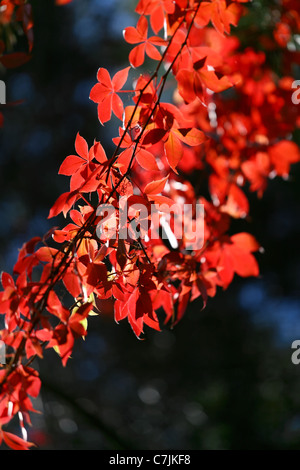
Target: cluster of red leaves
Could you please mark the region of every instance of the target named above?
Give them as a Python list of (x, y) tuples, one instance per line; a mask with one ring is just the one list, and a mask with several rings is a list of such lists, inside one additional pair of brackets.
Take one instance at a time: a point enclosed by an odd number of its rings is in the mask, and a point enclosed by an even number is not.
[[(96, 141), (90, 146), (78, 132), (75, 142), (75, 153), (66, 157), (58, 173), (70, 177), (70, 189), (59, 197), (51, 209), (48, 217), (62, 215), (69, 219), (65, 227), (53, 230), (42, 239), (34, 238), (21, 248), (12, 275), (2, 273), (3, 290), (0, 294), (0, 313), (5, 316), (5, 326), (0, 335), (7, 348), (7, 364), (0, 371), (0, 426), (6, 424), (18, 413), (24, 438), (25, 431), (23, 420), (30, 425), (29, 412), (34, 411), (30, 397), (38, 396), (40, 384), (37, 372), (29, 366), (36, 357), (43, 358), (46, 349), (55, 348), (65, 366), (72, 352), (76, 339), (86, 335), (89, 315), (101, 313), (101, 302), (113, 299), (115, 322), (126, 319), (139, 339), (147, 327), (160, 330), (161, 322), (175, 324), (182, 318), (190, 302), (200, 297), (204, 308), (209, 298), (215, 296), (218, 288), (227, 289), (235, 275), (243, 277), (258, 276), (259, 269), (255, 254), (261, 247), (250, 233), (230, 233), (232, 218), (245, 218), (249, 214), (248, 189), (262, 197), (270, 178), (276, 176), (287, 177), (292, 163), (300, 160), (299, 149), (289, 136), (299, 124), (299, 111), (290, 98), (291, 76), (276, 76), (268, 66), (264, 54), (251, 49), (241, 50), (237, 39), (229, 35), (231, 26), (237, 25), (247, 1), (140, 0), (136, 8), (139, 17), (136, 27), (130, 26), (124, 30), (124, 38), (132, 47), (129, 53), (130, 65), (112, 76), (104, 67), (99, 69), (90, 97), (97, 105), (99, 121), (103, 126), (114, 114), (120, 122), (118, 135), (113, 138), (115, 153), (109, 158), (100, 142)], [(173, 212), (167, 221), (165, 215), (175, 204), (177, 208), (192, 207), (188, 222), (180, 238), (175, 226), (181, 223)], [(187, 248), (197, 226), (197, 209), (200, 205), (204, 211), (202, 243), (192, 249)], [(31, 444), (2, 430), (0, 436), (12, 448), (28, 448)], [(155, 61), (153, 74), (135, 76), (135, 70), (149, 60)], [(71, 306), (63, 304), (56, 289), (61, 283), (74, 300)], [(167, 81), (174, 84), (174, 102), (164, 102), (162, 98)], [(197, 172), (204, 185), (196, 190), (189, 181), (189, 174)], [(125, 106), (121, 96), (128, 81), (131, 88), (125, 92), (132, 96), (132, 104)], [(151, 218), (153, 205), (157, 208), (155, 220)], [(162, 231), (168, 234), (166, 239), (156, 235)], [(107, 206), (114, 211), (98, 212)], [(203, 198), (204, 190), (208, 190), (209, 197)], [(148, 209), (142, 214), (141, 207)]]
[(279, 21), (276, 23), (273, 34), (275, 40), (280, 47), (286, 47), (292, 38), (294, 34), (298, 34), (300, 29), (300, 16), (299, 3), (295, 0), (282, 0), (282, 13)]

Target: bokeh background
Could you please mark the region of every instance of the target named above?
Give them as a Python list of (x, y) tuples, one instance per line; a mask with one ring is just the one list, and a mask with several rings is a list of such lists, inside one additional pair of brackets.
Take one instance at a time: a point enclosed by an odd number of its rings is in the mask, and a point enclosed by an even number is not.
[[(242, 280), (237, 278), (226, 292), (220, 291), (203, 312), (197, 302), (191, 306), (182, 322), (173, 330), (167, 329), (160, 333), (149, 331), (143, 341), (137, 340), (127, 323), (115, 324), (109, 308), (100, 317), (91, 317), (87, 339), (77, 343), (72, 358), (64, 369), (55, 352), (47, 352), (45, 360), (36, 363), (43, 382), (41, 394), (35, 405), (42, 413), (32, 416), (33, 425), (27, 437), (38, 444), (37, 450), (194, 449), (300, 449), (300, 367), (291, 363), (291, 342), (300, 338), (300, 217), (300, 165), (295, 165), (289, 181), (273, 180), (261, 202), (251, 195), (251, 220), (245, 228), (256, 236), (266, 251), (258, 256), (262, 275), (257, 279)], [(122, 31), (126, 26), (135, 24), (134, 2), (126, 0), (76, 0), (64, 7), (56, 7), (53, 0), (32, 0), (35, 21), (33, 60), (20, 68), (0, 73), (7, 86), (7, 101), (23, 100), (23, 103), (4, 109), (5, 123), (0, 132), (0, 269), (11, 271), (21, 245), (33, 236), (42, 235), (50, 228), (63, 222), (59, 217), (55, 221), (47, 219), (49, 209), (59, 194), (68, 190), (68, 178), (57, 175), (58, 169), (66, 155), (73, 153), (75, 136), (78, 131), (91, 143), (95, 139), (100, 140), (109, 152), (112, 136), (116, 134), (114, 123), (101, 127), (97, 119), (96, 105), (89, 100), (89, 92), (95, 82), (98, 68), (102, 66), (114, 72), (127, 64), (129, 48), (123, 40)], [(257, 33), (268, 25), (270, 1), (255, 0), (251, 6), (253, 27), (246, 39), (257, 45)]]

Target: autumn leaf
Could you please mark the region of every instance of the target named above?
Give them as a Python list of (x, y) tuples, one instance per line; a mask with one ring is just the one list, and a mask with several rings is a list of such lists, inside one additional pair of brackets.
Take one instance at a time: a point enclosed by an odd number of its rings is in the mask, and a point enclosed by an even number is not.
[(161, 60), (161, 54), (155, 46), (163, 46), (167, 43), (163, 39), (157, 36), (152, 36), (148, 39), (148, 22), (145, 16), (141, 15), (139, 19), (136, 27), (131, 26), (124, 29), (123, 34), (126, 41), (131, 44), (139, 44), (130, 51), (129, 58), (132, 67), (136, 68), (140, 66), (144, 63), (146, 53), (151, 59), (157, 60)]
[(146, 185), (144, 189), (144, 193), (148, 195), (151, 194), (157, 194), (162, 192), (163, 191), (167, 181), (169, 177), (169, 175), (167, 175), (167, 176), (159, 180), (156, 180), (151, 182)]
[(153, 30), (156, 34), (163, 28), (165, 20), (167, 14), (172, 14), (175, 10), (175, 5), (173, 0), (140, 0), (136, 8), (136, 12), (142, 15), (150, 15), (150, 23)]
[(48, 218), (52, 218), (56, 216), (62, 212), (65, 216), (66, 216), (68, 212), (73, 205), (80, 196), (77, 191), (72, 191), (70, 192), (66, 192), (60, 195), (50, 210), (48, 217)]
[(7, 446), (14, 450), (29, 450), (29, 448), (35, 446), (35, 444), (31, 442), (25, 440), (16, 435), (6, 431), (1, 430), (0, 433), (0, 445), (2, 440), (3, 439)]
[(113, 78), (111, 78), (109, 72), (104, 68), (99, 68), (97, 75), (98, 83), (91, 88), (90, 97), (91, 100), (98, 104), (98, 115), (100, 123), (103, 124), (111, 119), (112, 112), (121, 120), (123, 119), (124, 109), (123, 102), (118, 94), (125, 84), (128, 78), (130, 67), (126, 67), (115, 74)]
[(271, 162), (274, 166), (277, 175), (287, 177), (290, 171), (290, 165), (299, 161), (300, 161), (300, 150), (297, 144), (294, 142), (286, 140), (282, 140), (269, 148), (268, 152)]
[(238, 5), (230, 4), (228, 7), (225, 0), (213, 0), (210, 2), (202, 2), (198, 11), (196, 15), (195, 21), (197, 25), (202, 27), (207, 25), (211, 21), (216, 30), (222, 35), (230, 33), (230, 25), (237, 25), (239, 19), (241, 14), (241, 10)]
[(70, 176), (79, 171), (84, 167), (84, 165), (88, 164), (90, 160), (88, 145), (85, 139), (77, 132), (75, 143), (75, 149), (78, 155), (71, 155), (67, 157), (61, 165), (59, 170), (59, 174)]

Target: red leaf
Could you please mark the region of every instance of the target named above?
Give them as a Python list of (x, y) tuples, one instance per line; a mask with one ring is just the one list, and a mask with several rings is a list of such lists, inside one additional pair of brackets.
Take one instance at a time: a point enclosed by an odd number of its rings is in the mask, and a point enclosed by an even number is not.
[(78, 133), (77, 134), (75, 142), (75, 149), (78, 155), (82, 157), (83, 159), (88, 160), (89, 155), (88, 146), (88, 145), (85, 139)]
[(123, 34), (124, 38), (128, 43), (133, 44), (146, 41), (147, 37), (148, 29), (148, 23), (146, 17), (142, 15), (139, 19), (137, 23), (137, 26), (135, 27), (130, 26), (124, 29)]
[(190, 146), (197, 146), (202, 144), (202, 143), (206, 141), (206, 137), (204, 133), (198, 129), (197, 128), (185, 129), (179, 128), (181, 129), (176, 129), (172, 132), (176, 133), (177, 137), (181, 140), (186, 144)]
[(223, 246), (223, 250), (221, 258), (221, 266), (223, 263), (223, 270), (219, 273), (224, 282), (224, 288), (231, 282), (234, 272), (242, 277), (248, 277), (252, 276), (257, 277), (259, 274), (259, 269), (258, 264), (255, 258), (251, 253), (259, 249), (259, 245), (254, 238), (254, 237), (247, 233), (240, 233), (231, 237), (231, 243), (225, 243)]
[(164, 143), (164, 147), (166, 152), (166, 156), (169, 164), (172, 169), (177, 173), (177, 172), (176, 168), (183, 155), (183, 151), (182, 144), (180, 140), (175, 133), (176, 132), (171, 131), (169, 134), (167, 141)]
[(257, 277), (259, 274), (259, 269), (258, 264), (256, 260), (253, 255), (247, 254), (237, 246), (233, 245), (231, 249), (231, 255), (233, 259), (233, 266), (235, 271), (239, 276), (244, 277), (248, 277), (252, 276)]
[(169, 175), (167, 175), (167, 176), (159, 180), (156, 180), (149, 183), (145, 186), (144, 191), (147, 194), (157, 194), (163, 191), (166, 183), (169, 177)]
[(100, 163), (102, 164), (106, 162), (107, 162), (107, 157), (104, 149), (100, 143), (101, 142), (96, 142), (93, 147), (93, 155), (96, 160)]
[(145, 50), (146, 54), (151, 58), (154, 60), (158, 60), (158, 62), (161, 58), (161, 55), (157, 48), (150, 42), (149, 41), (146, 45)]
[(72, 296), (72, 297), (77, 298), (81, 292), (81, 288), (80, 281), (78, 277), (79, 276), (72, 272), (68, 272), (64, 275), (63, 280), (63, 282), (65, 286), (68, 291)]
[(201, 96), (203, 90), (201, 84), (199, 88), (196, 88), (195, 75), (194, 71), (185, 69), (180, 69), (176, 76), (178, 84), (178, 91), (182, 98), (188, 103), (189, 103), (195, 100), (197, 96)]
[(36, 251), (35, 255), (38, 260), (42, 262), (48, 263), (52, 263), (55, 256), (58, 252), (57, 249), (50, 247), (46, 246), (42, 246)]
[(242, 163), (241, 167), (244, 174), (250, 183), (250, 187), (251, 191), (257, 191), (258, 197), (262, 197), (263, 194), (267, 186), (267, 180), (270, 174), (270, 159), (268, 154), (264, 152), (258, 152), (253, 158), (246, 161)]
[(152, 129), (145, 134), (143, 141), (143, 145), (154, 145), (159, 142), (162, 141), (165, 136), (167, 132), (165, 129), (157, 128), (153, 129)]
[[(243, 218), (247, 216), (249, 212), (249, 203), (247, 198), (243, 191), (235, 184), (231, 184), (228, 191), (226, 196), (227, 198), (226, 202), (221, 206), (220, 211), (225, 212), (235, 218)], [(228, 189), (228, 183), (227, 186)]]
[(125, 84), (128, 78), (128, 74), (130, 69), (130, 67), (127, 67), (117, 72), (116, 73), (112, 79), (113, 90), (116, 91), (121, 90)]
[(4, 441), (8, 446), (14, 450), (29, 450), (29, 446), (30, 447), (34, 446), (34, 443), (29, 442), (9, 432), (3, 431), (2, 429), (1, 433)]
[(241, 249), (251, 253), (251, 252), (255, 252), (259, 250), (260, 246), (256, 239), (250, 234), (245, 232), (241, 232), (231, 236), (231, 240), (233, 241), (235, 245), (239, 246)]
[(118, 156), (117, 164), (121, 171), (123, 175), (124, 174), (127, 172), (131, 161), (133, 150), (132, 148), (127, 148), (120, 154)]
[(145, 44), (140, 44), (132, 49), (129, 54), (129, 60), (131, 64), (134, 68), (138, 68), (140, 66), (144, 63), (145, 55)]
[(115, 301), (114, 308), (114, 313), (115, 321), (118, 323), (123, 320), (128, 316), (128, 311), (127, 306), (123, 301), (118, 299), (118, 300)]
[(150, 15), (150, 20), (151, 26), (154, 32), (157, 33), (163, 28), (165, 20), (165, 15), (174, 13), (175, 7), (175, 3), (171, 0), (140, 0), (136, 8), (136, 12), (140, 14)]
[(55, 217), (56, 216), (62, 212), (64, 212), (63, 213), (65, 217), (67, 213), (72, 206), (80, 196), (79, 196), (77, 191), (73, 191), (71, 192), (66, 192), (60, 195), (50, 210), (48, 217), (49, 218)]
[(300, 161), (300, 151), (298, 145), (294, 142), (286, 140), (283, 140), (270, 147), (268, 151), (270, 158), (272, 164), (274, 165), (276, 173), (280, 176), (284, 176), (285, 177), (289, 175), (290, 169), (290, 164)]
[(197, 74), (207, 88), (217, 93), (221, 92), (227, 89), (232, 87), (234, 83), (230, 81), (228, 77), (227, 76), (223, 76), (219, 79), (216, 74), (213, 70), (208, 70), (203, 68), (197, 72)]
[(202, 2), (199, 9), (197, 14), (195, 20), (198, 25), (202, 27), (207, 25), (211, 21), (216, 30), (222, 35), (225, 33), (230, 34), (230, 24), (236, 25), (241, 13), (241, 9), (236, 5), (230, 5), (228, 8), (225, 0), (215, 0), (211, 2)]
[(74, 155), (70, 155), (65, 158), (59, 169), (59, 174), (64, 174), (62, 175), (70, 176), (80, 169), (83, 163), (83, 161), (81, 157)]
[(140, 166), (146, 170), (153, 171), (159, 171), (159, 169), (157, 165), (156, 160), (152, 153), (142, 148), (141, 148), (137, 151), (136, 155), (136, 159)]
[(13, 279), (11, 275), (5, 272), (2, 272), (1, 275), (1, 282), (4, 289), (7, 289), (5, 288), (10, 287), (15, 288), (15, 284)]
[(89, 266), (87, 271), (88, 275), (87, 280), (88, 284), (94, 287), (96, 287), (102, 282), (106, 282), (107, 280), (107, 269), (105, 264), (103, 263), (91, 263)]
[(145, 51), (149, 57), (155, 60), (160, 60), (161, 56), (159, 52), (154, 45), (161, 46), (167, 44), (162, 38), (155, 36), (147, 38), (148, 30), (148, 22), (145, 16), (143, 14), (138, 20), (136, 28), (131, 26), (124, 29), (123, 34), (126, 41), (131, 44), (140, 44), (136, 46), (130, 51), (129, 58), (131, 65), (136, 68), (142, 65), (144, 61)]
[(94, 156), (93, 151), (93, 147), (89, 153), (88, 145), (85, 139), (78, 133), (75, 140), (75, 150), (79, 156), (75, 155), (70, 155), (66, 157), (59, 170), (59, 174), (63, 174), (69, 176), (70, 176), (84, 168), (90, 161), (92, 156)]
[(99, 68), (97, 75), (98, 83), (91, 89), (90, 96), (91, 100), (98, 104), (98, 115), (99, 119), (102, 124), (110, 120), (112, 111), (119, 119), (123, 120), (124, 107), (123, 102), (117, 94), (125, 84), (127, 80), (130, 67), (126, 67), (126, 68), (117, 72), (111, 80), (109, 72), (104, 68)]

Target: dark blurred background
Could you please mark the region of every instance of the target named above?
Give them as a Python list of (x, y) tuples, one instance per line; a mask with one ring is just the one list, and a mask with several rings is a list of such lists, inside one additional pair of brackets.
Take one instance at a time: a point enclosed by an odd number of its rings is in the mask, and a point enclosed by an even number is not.
[[(273, 180), (261, 202), (251, 195), (251, 222), (243, 227), (258, 238), (266, 252), (258, 256), (262, 274), (259, 279), (241, 280), (237, 278), (226, 292), (220, 291), (203, 312), (197, 302), (190, 307), (185, 317), (176, 328), (158, 333), (148, 330), (144, 341), (137, 340), (127, 323), (115, 325), (109, 309), (100, 316), (90, 318), (87, 340), (77, 343), (72, 358), (64, 369), (55, 352), (47, 352), (44, 360), (37, 364), (43, 383), (41, 394), (35, 405), (43, 414), (32, 416), (33, 427), (29, 431), (29, 439), (37, 443), (40, 450), (171, 449), (300, 449), (300, 367), (291, 363), (291, 342), (300, 338), (300, 262), (299, 247), (300, 225), (300, 165), (294, 167), (289, 181)], [(135, 24), (134, 6), (136, 2), (117, 0), (75, 0), (68, 6), (56, 7), (53, 1), (32, 0), (35, 21), (33, 59), (23, 67), (0, 73), (7, 84), (7, 101), (24, 100), (22, 104), (5, 109), (5, 121), (0, 137), (0, 268), (10, 272), (23, 242), (36, 235), (43, 235), (51, 226), (63, 223), (62, 219), (47, 220), (49, 209), (60, 193), (68, 190), (68, 178), (57, 175), (58, 169), (65, 156), (74, 152), (74, 140), (78, 130), (91, 144), (95, 138), (101, 141), (109, 153), (110, 139), (116, 134), (114, 124), (101, 127), (97, 119), (96, 105), (89, 100), (89, 92), (95, 82), (98, 68), (102, 66), (114, 72), (127, 64), (128, 48), (121, 35), (124, 27)], [(256, 0), (251, 7), (263, 26), (268, 14), (268, 3)]]

